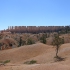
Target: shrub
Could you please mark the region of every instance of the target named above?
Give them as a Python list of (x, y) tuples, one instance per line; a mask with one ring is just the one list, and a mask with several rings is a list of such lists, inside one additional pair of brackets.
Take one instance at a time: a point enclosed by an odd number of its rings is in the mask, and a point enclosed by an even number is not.
[(30, 38), (28, 39), (27, 40), (27, 45), (30, 45), (36, 43)]
[(26, 41), (24, 40), (22, 40), (22, 45), (25, 45), (26, 43)]
[(6, 60), (4, 61), (0, 61), (0, 63), (1, 63), (5, 64), (10, 62), (10, 60)]
[(5, 64), (10, 62), (10, 60), (7, 60), (3, 62)]
[(46, 37), (44, 33), (40, 39), (40, 43), (41, 42), (45, 44), (46, 44)]
[(30, 60), (32, 61), (27, 61), (23, 63), (25, 64), (34, 64), (38, 62), (35, 60)]

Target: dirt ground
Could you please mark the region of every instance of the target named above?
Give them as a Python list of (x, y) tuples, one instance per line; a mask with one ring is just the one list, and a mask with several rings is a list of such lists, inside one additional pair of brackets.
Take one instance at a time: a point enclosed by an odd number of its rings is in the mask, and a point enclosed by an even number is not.
[[(27, 47), (27, 45), (17, 48), (16, 48), (5, 50), (0, 51), (0, 61), (10, 60), (10, 62), (5, 64), (5, 67), (4, 65), (0, 65), (0, 70), (70, 70), (70, 43), (65, 44), (61, 45), (60, 49), (59, 50), (59, 54), (58, 55), (63, 58), (66, 58), (64, 59), (66, 60), (62, 61), (55, 62), (55, 57), (54, 59), (55, 53), (55, 47), (54, 47), (50, 45), (46, 45), (41, 43), (36, 43), (38, 44), (28, 45)], [(35, 60), (38, 62), (34, 64), (24, 64), (24, 62), (29, 61), (31, 60)]]

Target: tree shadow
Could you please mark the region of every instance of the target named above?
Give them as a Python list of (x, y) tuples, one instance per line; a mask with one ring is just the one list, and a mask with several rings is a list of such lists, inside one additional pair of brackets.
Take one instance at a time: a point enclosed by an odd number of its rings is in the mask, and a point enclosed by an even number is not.
[(63, 58), (59, 56), (55, 57), (53, 58), (55, 58), (55, 62), (64, 61), (65, 61), (66, 58)]

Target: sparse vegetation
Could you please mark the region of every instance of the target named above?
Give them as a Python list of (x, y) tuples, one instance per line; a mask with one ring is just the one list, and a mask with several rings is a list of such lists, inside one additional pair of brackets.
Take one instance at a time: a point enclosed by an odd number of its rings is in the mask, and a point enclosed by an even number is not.
[(22, 40), (22, 46), (26, 44), (26, 41), (24, 40)]
[(27, 45), (30, 45), (36, 43), (30, 38), (28, 38), (27, 41)]
[(5, 65), (5, 64), (10, 62), (10, 60), (6, 60), (4, 61), (0, 61), (1, 65)]
[(52, 43), (55, 47), (56, 45), (56, 57), (58, 57), (58, 52), (60, 45), (64, 43), (62, 38), (60, 38), (58, 34), (56, 35), (54, 35), (54, 39)]
[(25, 64), (34, 64), (38, 62), (35, 60), (30, 60), (32, 61), (27, 61), (23, 63)]
[(18, 44), (19, 47), (22, 46), (22, 37), (20, 37), (19, 42), (19, 46)]
[(10, 62), (10, 60), (7, 60), (3, 62), (5, 64)]
[(46, 43), (46, 36), (47, 38), (46, 34), (43, 34), (41, 38), (40, 37), (40, 42), (44, 43), (45, 45)]
[[(29, 45), (34, 44), (38, 42), (39, 42), (50, 45), (51, 44), (52, 44), (54, 34), (58, 34), (57, 32), (53, 32), (51, 33), (39, 33), (37, 34), (25, 33), (20, 34), (22, 33), (9, 34), (11, 35), (5, 34), (6, 35), (2, 34), (1, 33), (2, 39), (0, 41), (1, 45), (0, 43), (0, 49), (2, 50), (3, 49), (7, 49), (15, 47), (13, 48), (18, 47), (25, 45)], [(60, 37), (61, 36), (60, 38), (62, 38), (62, 43), (69, 43), (70, 41), (70, 40), (69, 37), (70, 39), (69, 35), (67, 34), (69, 36), (66, 37), (64, 37), (64, 35), (59, 33)], [(67, 29), (68, 31), (66, 32), (69, 32), (69, 29)]]

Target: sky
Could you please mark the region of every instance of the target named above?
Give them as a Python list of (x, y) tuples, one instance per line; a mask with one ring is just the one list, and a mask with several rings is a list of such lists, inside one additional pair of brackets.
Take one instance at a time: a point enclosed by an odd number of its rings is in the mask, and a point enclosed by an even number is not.
[(70, 0), (0, 0), (0, 30), (7, 29), (9, 25), (10, 26), (63, 26), (70, 25)]

